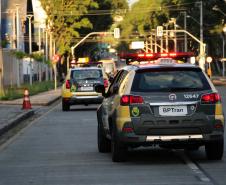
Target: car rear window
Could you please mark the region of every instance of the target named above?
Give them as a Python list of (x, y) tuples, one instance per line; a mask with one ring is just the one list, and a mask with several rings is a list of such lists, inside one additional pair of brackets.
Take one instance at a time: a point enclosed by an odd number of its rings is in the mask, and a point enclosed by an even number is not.
[(181, 91), (196, 91), (207, 90), (211, 89), (211, 88), (206, 78), (202, 72), (201, 69), (197, 68), (155, 68), (157, 69), (152, 69), (138, 70), (136, 73), (131, 90), (135, 92), (161, 92), (176, 91), (174, 92)]
[(71, 73), (71, 78), (77, 80), (84, 80), (95, 79), (102, 78), (103, 76), (102, 71), (97, 69), (83, 69), (81, 70), (73, 70)]

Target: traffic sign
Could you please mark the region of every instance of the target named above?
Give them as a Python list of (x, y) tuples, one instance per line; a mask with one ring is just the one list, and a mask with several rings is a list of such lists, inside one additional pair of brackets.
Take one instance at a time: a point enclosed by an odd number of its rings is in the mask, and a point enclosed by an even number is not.
[(163, 35), (163, 26), (157, 26), (157, 35), (158, 37), (162, 37)]
[(120, 37), (120, 28), (114, 28), (114, 38), (119, 39)]
[(211, 63), (213, 59), (211, 58), (213, 57), (208, 56), (206, 59), (207, 62), (210, 63)]
[(56, 55), (53, 55), (52, 59), (53, 63), (55, 63), (59, 61), (60, 60), (60, 56), (58, 54), (54, 54)]

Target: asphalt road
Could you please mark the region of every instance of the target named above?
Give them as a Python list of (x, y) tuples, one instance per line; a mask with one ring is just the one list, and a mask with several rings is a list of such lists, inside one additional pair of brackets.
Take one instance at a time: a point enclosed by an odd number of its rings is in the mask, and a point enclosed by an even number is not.
[[(14, 137), (0, 147), (0, 185), (172, 185), (226, 185), (226, 152), (222, 161), (208, 161), (205, 156), (203, 147), (198, 152), (186, 153), (182, 150), (165, 150), (157, 148), (142, 148), (129, 152), (128, 158), (128, 162), (122, 163), (112, 163), (111, 158), (111, 154), (104, 154), (98, 153), (97, 146), (97, 133), (96, 106), (79, 106), (72, 107), (72, 111), (62, 113), (60, 104), (59, 104), (34, 121), (26, 128)], [(223, 97), (224, 109), (226, 112), (226, 89), (221, 87), (219, 89)]]

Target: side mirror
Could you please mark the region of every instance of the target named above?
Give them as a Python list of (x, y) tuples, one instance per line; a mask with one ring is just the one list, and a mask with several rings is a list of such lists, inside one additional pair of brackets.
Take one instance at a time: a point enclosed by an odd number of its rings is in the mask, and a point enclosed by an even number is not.
[(65, 79), (63, 78), (61, 78), (60, 81), (62, 83), (64, 83)]
[(115, 77), (110, 76), (109, 78), (109, 82), (112, 83), (114, 78)]
[(117, 85), (116, 83), (113, 87), (113, 94), (114, 94), (118, 93), (119, 87), (118, 83)]
[(101, 93), (102, 93), (103, 96), (105, 96), (105, 89), (104, 85), (100, 84), (96, 84), (94, 88), (96, 92)]

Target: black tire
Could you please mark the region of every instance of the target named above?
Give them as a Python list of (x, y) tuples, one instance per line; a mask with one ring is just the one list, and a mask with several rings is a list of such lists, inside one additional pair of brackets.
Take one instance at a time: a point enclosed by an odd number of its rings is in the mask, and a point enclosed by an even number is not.
[(127, 147), (121, 142), (117, 139), (117, 137), (115, 129), (112, 130), (111, 144), (112, 160), (114, 162), (122, 162), (126, 161), (126, 159)]
[(101, 153), (107, 153), (111, 151), (111, 143), (109, 139), (108, 140), (104, 134), (104, 131), (102, 126), (99, 122), (98, 120), (98, 128), (97, 133), (98, 139), (97, 137), (98, 143), (98, 151)]
[(223, 156), (224, 148), (224, 141), (223, 139), (219, 139), (221, 140), (214, 141), (207, 143), (206, 143), (205, 147), (206, 155), (209, 160), (221, 160)]
[(63, 101), (62, 102), (62, 110), (65, 111), (69, 111), (70, 109), (70, 105), (66, 103)]
[(185, 148), (185, 151), (192, 151), (190, 152), (194, 151), (198, 151), (200, 147), (201, 146), (197, 146), (193, 145), (195, 146), (189, 146)]

